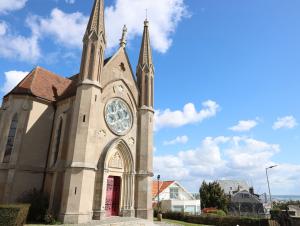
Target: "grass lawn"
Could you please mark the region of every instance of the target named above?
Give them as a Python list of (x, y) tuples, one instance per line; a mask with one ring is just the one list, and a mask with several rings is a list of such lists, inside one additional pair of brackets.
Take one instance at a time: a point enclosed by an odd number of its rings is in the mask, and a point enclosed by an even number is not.
[(167, 219), (163, 219), (163, 222), (171, 223), (178, 224), (184, 226), (206, 226), (204, 225), (196, 224), (184, 222), (183, 221), (179, 221)]

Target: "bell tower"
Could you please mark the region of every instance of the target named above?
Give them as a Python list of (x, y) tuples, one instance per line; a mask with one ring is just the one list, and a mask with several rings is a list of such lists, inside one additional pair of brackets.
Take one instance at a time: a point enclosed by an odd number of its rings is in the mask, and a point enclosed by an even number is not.
[(153, 166), (153, 125), (154, 111), (153, 107), (154, 103), (154, 68), (152, 60), (152, 53), (150, 44), (149, 27), (149, 21), (145, 19), (143, 36), (137, 69), (137, 81), (140, 95), (139, 97), (138, 120), (138, 138), (137, 147), (136, 192), (136, 198), (135, 202), (136, 208), (136, 213), (137, 217), (151, 220), (153, 219), (152, 200), (152, 188)]
[(63, 191), (60, 209), (60, 219), (65, 223), (82, 223), (92, 221), (93, 205), (93, 199), (95, 179), (95, 172), (97, 168), (95, 161), (100, 150), (100, 144), (98, 135), (101, 127), (99, 117), (102, 115), (100, 110), (102, 105), (101, 101), (102, 89), (100, 83), (101, 77), (103, 73), (104, 61), (104, 54), (106, 43), (104, 21), (104, 0), (95, 0), (92, 11), (83, 40), (83, 50), (80, 69), (80, 73), (78, 79), (76, 94), (71, 121), (71, 128), (69, 132), (69, 139), (68, 154), (66, 162), (66, 170), (64, 174), (64, 178)]

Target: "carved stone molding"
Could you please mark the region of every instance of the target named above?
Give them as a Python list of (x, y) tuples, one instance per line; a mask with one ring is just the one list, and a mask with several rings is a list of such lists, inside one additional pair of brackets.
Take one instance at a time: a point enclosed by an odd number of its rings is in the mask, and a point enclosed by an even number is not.
[(131, 139), (130, 137), (128, 141), (129, 145), (131, 145), (135, 144), (135, 140), (132, 136)]
[(101, 138), (106, 137), (106, 135), (107, 135), (105, 130), (99, 130), (101, 131), (96, 131), (98, 137)]
[(108, 167), (109, 166), (111, 168), (113, 168), (122, 169), (124, 165), (123, 164), (123, 160), (119, 152), (116, 152), (111, 158), (109, 161)]

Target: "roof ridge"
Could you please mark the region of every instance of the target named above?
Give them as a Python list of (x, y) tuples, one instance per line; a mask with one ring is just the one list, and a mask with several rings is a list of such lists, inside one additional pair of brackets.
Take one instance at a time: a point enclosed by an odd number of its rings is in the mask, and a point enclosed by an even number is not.
[(34, 94), (33, 90), (32, 89), (33, 84), (35, 80), (36, 76), (37, 73), (40, 68), (39, 66), (36, 66), (33, 71), (32, 77), (33, 77), (31, 82), (30, 85), (29, 89), (32, 94)]

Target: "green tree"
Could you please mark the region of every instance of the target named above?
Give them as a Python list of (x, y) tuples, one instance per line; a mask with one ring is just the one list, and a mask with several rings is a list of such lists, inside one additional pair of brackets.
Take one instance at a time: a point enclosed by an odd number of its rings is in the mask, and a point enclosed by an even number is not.
[(201, 206), (203, 208), (211, 208), (211, 207), (219, 209), (224, 211), (227, 212), (228, 202), (229, 204), (229, 199), (224, 192), (224, 190), (220, 187), (219, 183), (215, 182), (206, 183), (204, 180), (200, 188)]

